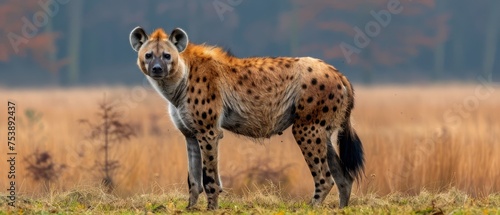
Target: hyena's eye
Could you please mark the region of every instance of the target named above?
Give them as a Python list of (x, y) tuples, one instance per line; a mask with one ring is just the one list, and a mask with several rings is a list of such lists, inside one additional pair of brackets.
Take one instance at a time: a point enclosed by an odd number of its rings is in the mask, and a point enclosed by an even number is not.
[(163, 53), (163, 58), (167, 60), (170, 60), (171, 59), (171, 55), (167, 53)]
[(152, 53), (146, 53), (145, 56), (146, 59), (151, 59), (152, 57)]

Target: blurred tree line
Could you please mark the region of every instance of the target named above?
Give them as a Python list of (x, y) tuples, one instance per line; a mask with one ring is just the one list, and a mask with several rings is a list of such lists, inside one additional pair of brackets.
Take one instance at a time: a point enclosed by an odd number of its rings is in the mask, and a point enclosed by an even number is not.
[(63, 86), (85, 84), (136, 84), (141, 82), (142, 75), (135, 66), (136, 55), (129, 46), (128, 36), (131, 29), (139, 25), (151, 31), (159, 27), (169, 30), (179, 26), (187, 31), (191, 42), (218, 45), (229, 49), (238, 57), (259, 56), (310, 56), (325, 59), (357, 82), (410, 82), (456, 80), (475, 80), (479, 74), (488, 79), (500, 80), (498, 73), (500, 66), (498, 60), (500, 25), (500, 1), (488, 0), (477, 2), (462, 0), (422, 0), (418, 1), (396, 0), (312, 0), (308, 1), (220, 0), (194, 1), (172, 0), (115, 1), (107, 0), (2, 0), (0, 6), (0, 85), (59, 85)]

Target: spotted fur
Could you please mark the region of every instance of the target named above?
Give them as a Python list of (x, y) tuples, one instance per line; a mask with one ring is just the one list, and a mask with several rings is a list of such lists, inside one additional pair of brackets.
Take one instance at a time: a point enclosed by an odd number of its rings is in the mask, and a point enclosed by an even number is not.
[[(196, 204), (199, 194), (205, 190), (207, 196), (209, 209), (216, 209), (218, 205), (218, 196), (222, 189), (218, 171), (218, 144), (223, 135), (223, 129), (252, 138), (267, 138), (280, 133), (291, 126), (293, 135), (311, 171), (315, 184), (315, 191), (310, 204), (317, 205), (324, 200), (336, 181), (339, 189), (340, 207), (347, 206), (353, 181), (362, 171), (364, 162), (361, 142), (349, 123), (351, 110), (354, 106), (354, 94), (350, 82), (335, 68), (320, 60), (308, 57), (297, 58), (287, 57), (270, 57), (236, 58), (218, 47), (189, 43), (187, 34), (181, 29), (175, 29), (169, 36), (160, 28), (148, 36), (142, 28), (138, 27), (129, 34), (132, 48), (138, 52), (137, 64), (153, 86), (170, 104), (169, 110), (173, 121), (177, 127), (185, 136), (188, 149), (188, 181), (190, 196), (189, 209)], [(333, 133), (338, 133), (339, 156), (335, 150), (330, 139)]]

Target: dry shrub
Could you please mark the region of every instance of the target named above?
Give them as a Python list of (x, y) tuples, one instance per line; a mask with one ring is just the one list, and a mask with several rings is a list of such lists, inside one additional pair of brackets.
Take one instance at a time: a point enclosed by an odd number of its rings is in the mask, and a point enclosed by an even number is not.
[(133, 126), (131, 124), (123, 122), (121, 113), (116, 110), (115, 106), (104, 98), (102, 102), (99, 103), (99, 110), (97, 113), (98, 119), (95, 123), (85, 119), (80, 120), (80, 123), (87, 125), (90, 130), (87, 138), (98, 142), (99, 151), (102, 155), (101, 159), (95, 159), (95, 169), (98, 169), (102, 179), (102, 184), (107, 188), (108, 192), (112, 192), (115, 188), (115, 177), (117, 169), (120, 167), (120, 161), (112, 157), (111, 153), (113, 152), (116, 144), (120, 144), (131, 139), (136, 133)]
[(58, 164), (53, 160), (53, 156), (47, 151), (41, 151), (37, 150), (23, 159), (26, 164), (27, 176), (33, 179), (35, 183), (41, 183), (46, 191), (50, 190), (50, 183), (56, 181), (59, 177), (62, 172), (67, 166), (63, 164)]

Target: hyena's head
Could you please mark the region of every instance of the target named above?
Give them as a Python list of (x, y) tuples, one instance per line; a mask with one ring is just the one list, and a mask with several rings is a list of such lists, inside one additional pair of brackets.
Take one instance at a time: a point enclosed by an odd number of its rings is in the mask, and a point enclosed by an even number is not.
[(142, 72), (146, 75), (154, 79), (162, 79), (174, 76), (178, 69), (180, 55), (179, 54), (185, 50), (188, 44), (188, 36), (182, 29), (178, 28), (174, 29), (169, 37), (162, 29), (158, 29), (148, 36), (142, 27), (137, 27), (130, 32), (130, 43), (132, 47), (138, 54), (138, 58), (137, 63)]

